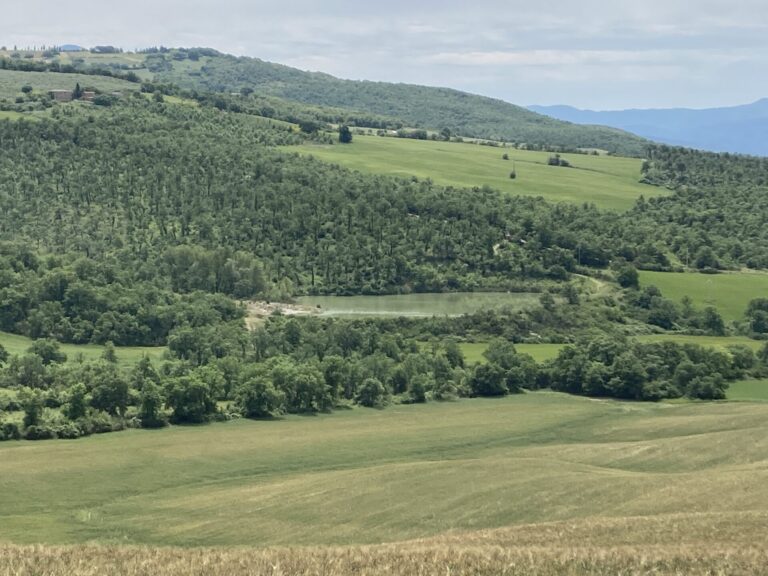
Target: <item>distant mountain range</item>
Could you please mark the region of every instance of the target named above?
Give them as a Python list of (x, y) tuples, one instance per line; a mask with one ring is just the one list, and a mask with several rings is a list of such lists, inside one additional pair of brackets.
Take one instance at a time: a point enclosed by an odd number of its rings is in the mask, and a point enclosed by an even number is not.
[(768, 97), (751, 104), (731, 107), (704, 109), (635, 109), (615, 111), (599, 111), (583, 110), (567, 106), (529, 106), (530, 110), (558, 119), (579, 124), (603, 125), (625, 130), (646, 138), (660, 142), (718, 152), (730, 152), (763, 156), (768, 156)]

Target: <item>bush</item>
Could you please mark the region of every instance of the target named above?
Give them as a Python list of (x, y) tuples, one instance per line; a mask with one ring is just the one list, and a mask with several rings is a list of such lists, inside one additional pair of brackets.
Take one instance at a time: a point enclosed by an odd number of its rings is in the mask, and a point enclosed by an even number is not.
[(19, 440), (22, 436), (21, 431), (16, 423), (12, 422), (7, 422), (2, 424), (2, 426), (0, 429), (0, 434), (2, 440)]
[(88, 417), (82, 420), (82, 425), (87, 426), (92, 434), (98, 434), (112, 432), (114, 429), (112, 418), (107, 413), (99, 411), (90, 413)]
[(472, 396), (502, 396), (508, 393), (508, 389), (506, 379), (506, 370), (495, 364), (489, 363), (476, 366), (474, 371), (470, 379), (470, 385)]
[(201, 423), (207, 421), (216, 411), (216, 401), (208, 384), (202, 381), (196, 376), (185, 376), (171, 380), (167, 388), (166, 403), (173, 411), (173, 421), (180, 423)]
[(109, 107), (115, 104), (118, 100), (117, 96), (106, 94), (102, 94), (95, 96), (93, 100), (93, 104), (99, 106)]
[(245, 417), (252, 418), (266, 418), (274, 416), (282, 412), (285, 405), (285, 394), (281, 391), (276, 389), (271, 381), (262, 377), (252, 377), (245, 381), (237, 392), (236, 402), (242, 413)]
[(358, 392), (357, 403), (366, 407), (374, 407), (379, 408), (387, 404), (388, 396), (385, 386), (377, 379), (373, 378), (366, 378), (363, 382)]
[(46, 425), (34, 425), (26, 427), (24, 434), (24, 438), (28, 440), (40, 440), (53, 439), (57, 438), (56, 432), (53, 428)]

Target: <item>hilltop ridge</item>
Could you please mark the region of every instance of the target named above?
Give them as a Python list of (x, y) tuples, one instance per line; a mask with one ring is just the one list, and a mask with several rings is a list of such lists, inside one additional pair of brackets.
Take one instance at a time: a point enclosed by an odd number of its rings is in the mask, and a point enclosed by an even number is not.
[[(16, 54), (17, 59), (22, 55), (24, 65), (40, 62), (70, 66), (80, 71), (96, 68), (113, 73), (132, 73), (145, 82), (172, 84), (187, 90), (212, 93), (253, 93), (308, 105), (338, 108), (396, 119), (411, 127), (450, 132), (455, 135), (518, 143), (534, 148), (598, 149), (625, 156), (641, 157), (648, 142), (638, 136), (613, 128), (598, 126), (583, 126), (550, 118), (505, 101), (442, 87), (340, 79), (325, 73), (304, 71), (254, 58), (228, 55), (209, 48), (158, 48), (140, 52), (60, 52), (52, 56), (43, 52)], [(0, 51), (0, 60), (10, 61), (14, 53)]]

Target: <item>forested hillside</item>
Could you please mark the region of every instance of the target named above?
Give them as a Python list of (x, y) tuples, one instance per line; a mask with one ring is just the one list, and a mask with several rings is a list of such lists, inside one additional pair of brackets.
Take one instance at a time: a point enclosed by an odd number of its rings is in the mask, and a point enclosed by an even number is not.
[[(728, 329), (716, 309), (674, 304), (653, 286), (639, 286), (636, 268), (667, 270), (686, 264), (709, 271), (742, 266), (768, 267), (764, 237), (765, 171), (763, 161), (652, 146), (638, 179), (675, 190), (667, 197), (643, 200), (629, 213), (604, 212), (589, 204), (551, 204), (540, 198), (504, 194), (490, 188), (451, 188), (423, 179), (364, 174), (290, 152), (290, 145), (333, 138), (320, 124), (309, 129), (259, 115), (263, 100), (239, 105), (236, 97), (197, 94), (174, 100), (147, 83), (141, 93), (99, 104), (50, 104), (37, 120), (0, 121), (0, 330), (37, 338), (26, 354), (10, 356), (0, 347), (0, 386), (11, 393), (0, 398), (0, 409), (23, 415), (23, 421), (3, 421), (2, 436), (8, 439), (70, 437), (133, 426), (162, 426), (168, 421), (201, 422), (211, 418), (322, 411), (353, 402), (368, 406), (472, 396), (500, 396), (530, 388), (550, 387), (578, 394), (652, 400), (671, 397), (722, 398), (729, 381), (765, 371), (768, 352), (734, 349), (729, 355), (691, 345), (637, 346), (618, 337), (658, 330), (684, 329), (699, 334), (724, 335)], [(461, 290), (540, 292), (538, 306), (472, 314), (463, 318), (421, 321), (269, 319), (249, 333), (239, 299), (285, 300), (300, 294), (373, 294)], [(168, 362), (157, 368), (146, 358), (127, 372), (116, 365), (113, 345), (168, 345)], [(579, 342), (546, 366), (516, 351), (510, 341)], [(487, 363), (467, 366), (455, 339), (468, 337), (505, 338), (487, 349)], [(106, 344), (102, 360), (66, 362), (55, 341)], [(757, 337), (768, 333), (768, 304), (758, 299), (749, 304), (747, 323), (733, 328)], [(608, 333), (617, 347), (594, 339)], [(655, 370), (659, 355), (674, 359)], [(276, 115), (291, 115), (288, 107), (276, 109)]]
[(768, 268), (768, 231), (764, 225), (768, 216), (768, 159), (697, 151), (660, 145), (649, 146), (647, 153), (648, 160), (643, 167), (644, 178), (648, 182), (672, 188), (677, 191), (674, 196), (654, 198), (637, 206), (632, 217), (647, 219), (658, 226), (666, 243), (682, 262), (700, 269), (709, 268), (713, 269), (740, 266), (763, 269)]
[(459, 190), (441, 187), (430, 182), (365, 175), (269, 148), (268, 144), (284, 144), (304, 138), (288, 126), (244, 114), (221, 113), (217, 110), (137, 101), (92, 114), (71, 110), (50, 121), (35, 123), (3, 123), (0, 127), (2, 194), (7, 209), (2, 216), (0, 234), (7, 240), (32, 242), (41, 253), (76, 254), (95, 259), (116, 258), (138, 265), (124, 267), (133, 274), (167, 277), (169, 285), (182, 292), (198, 289), (244, 297), (265, 289), (224, 282), (213, 269), (200, 266), (209, 250), (244, 251), (256, 258), (267, 282), (282, 286), (284, 295), (310, 291), (332, 293), (375, 293), (405, 290), (423, 291), (483, 287), (514, 287), (516, 281), (551, 278), (559, 280), (578, 265), (605, 266), (614, 252), (613, 243), (626, 231), (605, 226), (616, 218), (588, 206), (550, 205), (538, 199), (503, 196), (492, 189)]
[(31, 53), (27, 59), (0, 58), (1, 65), (25, 71), (37, 67), (73, 72), (80, 70), (104, 72), (136, 80), (141, 79), (176, 86), (201, 93), (236, 93), (275, 97), (303, 104), (345, 109), (348, 115), (361, 121), (359, 125), (382, 125), (383, 121), (395, 127), (400, 124), (465, 136), (512, 142), (536, 148), (595, 148), (630, 156), (642, 156), (645, 140), (617, 129), (594, 126), (583, 126), (560, 121), (503, 101), (444, 88), (377, 82), (343, 80), (323, 73), (312, 73), (252, 58), (230, 56), (208, 48), (174, 49), (151, 49), (141, 54), (105, 54), (79, 53), (55, 54)]
[(443, 88), (377, 82), (342, 80), (326, 74), (305, 72), (285, 66), (247, 57), (239, 58), (218, 53), (204, 58), (200, 69), (192, 71), (182, 66), (173, 54), (154, 54), (151, 61), (157, 78), (191, 89), (216, 92), (231, 92), (245, 89), (305, 103), (348, 108), (402, 119), (410, 126), (440, 130), (447, 129), (460, 135), (531, 144), (537, 146), (559, 146), (567, 148), (599, 148), (626, 155), (641, 156), (644, 142), (641, 138), (619, 130), (602, 127), (585, 127), (555, 120), (503, 101)]
[[(240, 298), (256, 296), (286, 297), (300, 293), (363, 294), (488, 289), (522, 290), (533, 283), (560, 282), (577, 270), (604, 269), (623, 260), (646, 269), (670, 269), (672, 256), (697, 268), (766, 267), (764, 168), (760, 161), (735, 157), (724, 158), (663, 147), (652, 148), (644, 170), (648, 181), (680, 188), (673, 196), (643, 201), (628, 215), (606, 213), (587, 205), (552, 205), (540, 199), (505, 195), (487, 188), (467, 190), (441, 187), (431, 182), (361, 174), (296, 155), (278, 152), (269, 146), (303, 141), (307, 137), (284, 123), (248, 115), (137, 99), (93, 112), (75, 108), (55, 109), (51, 121), (1, 123), (0, 196), (6, 208), (0, 216), (0, 234), (8, 261), (3, 283), (5, 313), (2, 327), (35, 335), (29, 321), (34, 314), (63, 314), (73, 320), (77, 314), (48, 305), (42, 313), (41, 302), (64, 302), (67, 278), (135, 290), (145, 282), (173, 294), (208, 293)], [(168, 329), (150, 338), (105, 338), (135, 345), (161, 342)], [(92, 326), (67, 339), (90, 341), (98, 319), (91, 319)], [(103, 298), (101, 314), (114, 308), (120, 300)], [(45, 279), (56, 270), (64, 279)]]

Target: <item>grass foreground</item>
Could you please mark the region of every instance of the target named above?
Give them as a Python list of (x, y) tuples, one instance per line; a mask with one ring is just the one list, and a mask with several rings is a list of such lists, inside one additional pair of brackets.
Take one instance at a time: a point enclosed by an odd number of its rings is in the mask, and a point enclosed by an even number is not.
[[(615, 546), (635, 545), (636, 516), (650, 523), (681, 517), (677, 535), (666, 540), (666, 545), (696, 544), (695, 532), (716, 534), (736, 522), (740, 536), (717, 541), (724, 546), (736, 542), (753, 544), (766, 537), (764, 520), (768, 515), (768, 404), (745, 402), (658, 404), (595, 400), (539, 391), (507, 398), (391, 407), (385, 410), (355, 409), (311, 417), (290, 416), (274, 421), (240, 421), (199, 427), (177, 427), (156, 431), (135, 430), (68, 441), (44, 442), (7, 442), (0, 445), (0, 484), (6, 497), (0, 510), (0, 542), (23, 545), (250, 546), (363, 546), (497, 530), (524, 533), (528, 526), (561, 523), (586, 527), (608, 521), (627, 528), (614, 534)], [(703, 520), (708, 528), (687, 527), (688, 520)]]

